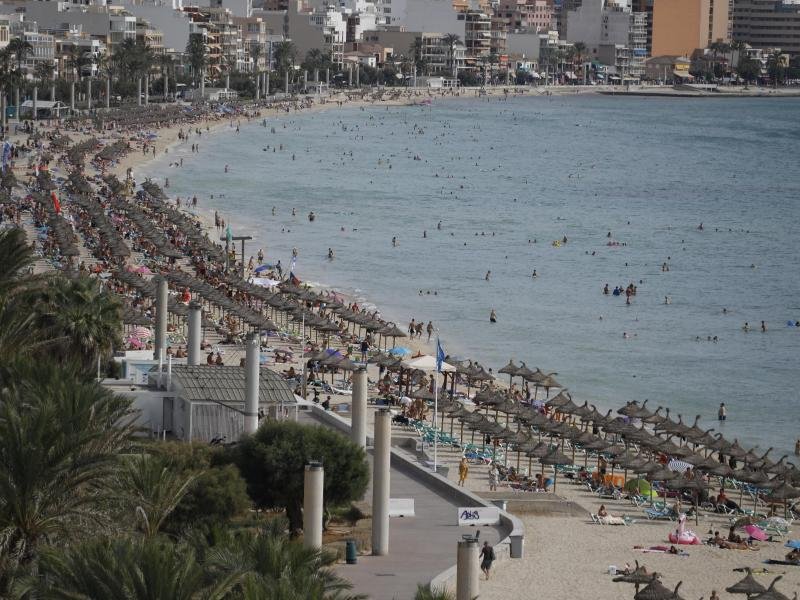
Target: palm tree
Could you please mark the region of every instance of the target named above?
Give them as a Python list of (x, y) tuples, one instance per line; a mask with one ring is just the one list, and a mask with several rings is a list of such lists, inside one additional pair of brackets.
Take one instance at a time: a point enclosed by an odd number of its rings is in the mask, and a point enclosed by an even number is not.
[(291, 41), (282, 41), (275, 45), (273, 55), (279, 77), (283, 78), (288, 71), (293, 70), (297, 52), (296, 47)]
[(200, 78), (204, 77), (204, 70), (207, 64), (207, 49), (202, 34), (197, 33), (190, 35), (186, 50), (191, 68), (195, 87), (197, 87)]
[(0, 556), (16, 564), (25, 565), (34, 561), (41, 543), (53, 543), (92, 534), (99, 524), (107, 523), (108, 481), (117, 463), (116, 455), (128, 448), (133, 429), (131, 422), (131, 400), (115, 395), (95, 382), (77, 378), (75, 372), (47, 361), (18, 360), (0, 367), (0, 468)]
[(236, 581), (233, 577), (214, 578), (209, 576), (198, 562), (191, 547), (183, 543), (174, 544), (168, 540), (159, 538), (139, 540), (131, 538), (113, 539), (106, 538), (90, 541), (65, 550), (51, 549), (43, 554), (39, 564), (39, 577), (27, 579), (17, 586), (17, 594), (51, 598), (125, 598), (129, 600), (194, 600), (200, 598), (211, 600), (221, 600), (228, 597)]
[[(583, 42), (579, 41), (579, 42), (574, 43), (572, 47), (573, 51), (573, 56), (578, 65), (583, 66), (583, 63), (586, 58), (587, 50), (587, 45)], [(586, 84), (586, 71), (584, 67), (583, 72), (583, 83)]]
[(160, 69), (163, 83), (163, 91), (164, 101), (167, 102), (169, 91), (169, 79), (170, 75), (174, 69), (174, 62), (173, 57), (165, 53), (158, 56), (157, 58), (157, 62)]
[(430, 585), (423, 585), (419, 584), (413, 600), (455, 600), (455, 595), (450, 592), (446, 589), (432, 589)]
[[(16, 69), (13, 73), (14, 82), (16, 86), (16, 99), (15, 103), (18, 104), (20, 90), (23, 80), (22, 65), (27, 55), (33, 51), (33, 46), (22, 37), (12, 38), (7, 47), (14, 56), (16, 60)], [(19, 111), (19, 105), (16, 110)]]
[(786, 68), (784, 61), (784, 55), (779, 51), (773, 51), (768, 58), (767, 65), (768, 73), (775, 87), (780, 84), (783, 84), (785, 78)]
[(110, 358), (114, 348), (119, 342), (119, 332), (121, 328), (121, 305), (118, 299), (106, 291), (102, 290), (98, 281), (87, 277), (80, 277), (72, 279), (57, 277), (45, 291), (37, 309), (42, 327), (58, 344), (62, 351), (62, 355), (79, 361), (89, 373), (94, 368), (98, 361)]
[(427, 74), (428, 61), (424, 58), (423, 45), (423, 41), (421, 37), (416, 37), (409, 49), (409, 52), (413, 59), (415, 67), (420, 74)]
[(457, 67), (455, 59), (455, 53), (456, 47), (460, 42), (460, 36), (453, 34), (447, 34), (442, 39), (443, 43), (448, 47), (448, 61), (451, 67), (451, 73), (453, 78), (457, 78)]
[(133, 513), (137, 522), (137, 528), (148, 538), (156, 536), (161, 530), (168, 517), (175, 509), (189, 490), (196, 478), (195, 474), (185, 475), (171, 469), (163, 457), (143, 454), (127, 458), (118, 473), (116, 487), (120, 503), (126, 513)]
[(302, 543), (291, 539), (286, 531), (286, 520), (273, 518), (260, 532), (242, 531), (235, 534), (227, 533), (219, 544), (208, 550), (206, 565), (210, 572), (239, 578), (244, 584), (245, 598), (295, 598), (307, 600), (361, 600), (364, 596), (347, 594), (353, 585), (337, 575), (332, 568), (336, 560), (335, 554), (324, 550), (304, 547)]

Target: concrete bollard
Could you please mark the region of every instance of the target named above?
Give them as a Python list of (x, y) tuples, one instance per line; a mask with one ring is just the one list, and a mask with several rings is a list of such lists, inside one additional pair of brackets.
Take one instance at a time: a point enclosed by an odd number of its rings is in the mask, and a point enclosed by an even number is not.
[(373, 455), (373, 490), (372, 513), (372, 554), (378, 556), (386, 556), (389, 552), (389, 520), (391, 437), (391, 415), (388, 409), (381, 409), (375, 415), (374, 431), (375, 437)]
[(366, 448), (366, 424), (367, 402), (367, 371), (364, 369), (360, 369), (353, 372), (352, 403), (351, 440), (362, 448)]
[(304, 485), (303, 520), (304, 548), (322, 548), (324, 472), (323, 465), (318, 462), (311, 462), (305, 466)]
[(473, 600), (479, 596), (479, 544), (477, 540), (464, 540), (458, 542), (457, 555), (456, 600)]

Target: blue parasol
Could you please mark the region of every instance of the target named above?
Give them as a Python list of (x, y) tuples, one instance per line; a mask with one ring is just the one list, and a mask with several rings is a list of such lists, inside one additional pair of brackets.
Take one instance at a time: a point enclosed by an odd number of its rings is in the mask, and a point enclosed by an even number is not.
[(800, 549), (800, 540), (788, 540), (785, 545), (786, 547), (796, 549)]
[(411, 354), (411, 350), (407, 348), (403, 347), (394, 347), (388, 351), (388, 354), (399, 356), (405, 356)]
[(261, 273), (261, 272), (275, 268), (275, 266), (271, 264), (263, 264), (255, 268), (255, 273)]

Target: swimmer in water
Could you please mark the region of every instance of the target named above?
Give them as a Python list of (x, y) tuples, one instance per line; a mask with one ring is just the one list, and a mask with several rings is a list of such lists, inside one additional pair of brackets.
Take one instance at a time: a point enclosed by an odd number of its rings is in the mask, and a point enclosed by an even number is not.
[(744, 332), (748, 332), (750, 331), (750, 327), (748, 322), (745, 322), (745, 323), (742, 329), (743, 329)]
[(329, 260), (333, 260), (334, 258), (334, 253), (331, 247), (328, 250), (328, 258)]
[(671, 300), (669, 296), (665, 296), (664, 304), (667, 305), (671, 304)]
[(491, 273), (490, 269), (486, 274), (485, 276), (485, 280), (488, 281), (490, 280)]
[(397, 246), (397, 239), (398, 238), (394, 237), (392, 239), (392, 246), (395, 247)]
[(229, 166), (226, 164), (224, 168), (224, 172), (227, 173), (229, 172)]
[(497, 318), (496, 313), (494, 309), (491, 309), (489, 319), (491, 323), (495, 323), (497, 322)]
[(538, 276), (536, 269), (534, 269), (532, 274), (532, 278), (537, 278)]

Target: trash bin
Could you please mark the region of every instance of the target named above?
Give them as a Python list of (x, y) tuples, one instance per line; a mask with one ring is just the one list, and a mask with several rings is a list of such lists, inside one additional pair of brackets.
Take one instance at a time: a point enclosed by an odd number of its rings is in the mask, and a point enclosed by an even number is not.
[(357, 564), (357, 549), (355, 540), (346, 540), (346, 564)]

